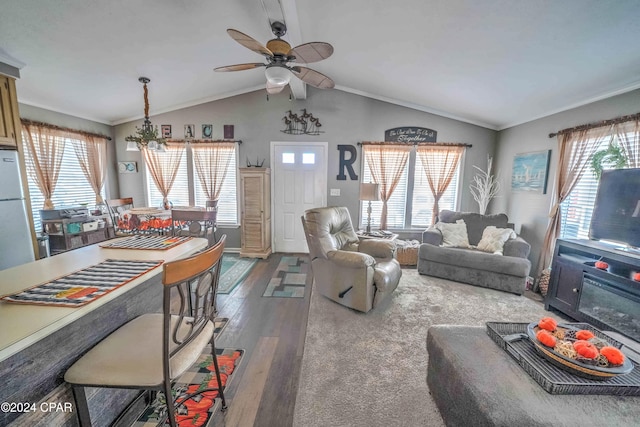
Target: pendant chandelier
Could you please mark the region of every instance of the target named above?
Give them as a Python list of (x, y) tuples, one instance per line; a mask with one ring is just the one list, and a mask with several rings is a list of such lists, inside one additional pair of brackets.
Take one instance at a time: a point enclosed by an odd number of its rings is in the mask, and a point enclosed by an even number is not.
[(149, 118), (149, 108), (147, 82), (148, 84), (151, 79), (144, 77), (140, 77), (138, 80), (143, 83), (144, 91), (144, 101), (145, 105), (144, 110), (144, 121), (142, 127), (140, 128), (136, 126), (136, 133), (125, 138), (127, 142), (127, 151), (138, 151), (144, 148), (153, 151), (165, 151), (166, 145), (165, 139), (158, 136), (158, 127), (153, 127)]

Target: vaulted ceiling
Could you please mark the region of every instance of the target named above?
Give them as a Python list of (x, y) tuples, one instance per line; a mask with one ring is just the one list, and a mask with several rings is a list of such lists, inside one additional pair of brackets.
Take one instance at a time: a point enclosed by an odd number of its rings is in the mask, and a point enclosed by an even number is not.
[[(283, 37), (292, 45), (319, 40), (333, 44), (335, 51), (332, 57), (308, 66), (333, 78), (337, 89), (388, 101), (495, 129), (502, 129), (640, 87), (640, 1), (636, 0), (436, 0), (98, 0), (3, 0), (0, 10), (0, 61), (21, 67), (21, 77), (17, 82), (19, 102), (113, 125), (141, 117), (143, 108), (140, 76), (149, 77), (151, 115), (264, 88), (264, 68), (228, 73), (213, 73), (215, 66), (262, 61), (263, 58), (232, 40), (226, 32), (227, 27), (242, 31), (264, 44), (273, 37), (268, 23), (284, 19), (289, 32)], [(296, 97), (305, 97), (304, 85), (296, 81), (292, 87)], [(288, 90), (275, 96), (288, 96)]]

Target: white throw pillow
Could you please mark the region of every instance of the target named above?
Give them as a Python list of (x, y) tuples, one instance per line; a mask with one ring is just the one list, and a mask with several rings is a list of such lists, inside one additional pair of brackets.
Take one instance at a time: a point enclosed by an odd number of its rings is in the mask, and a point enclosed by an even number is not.
[(517, 237), (514, 231), (509, 228), (497, 228), (494, 226), (487, 226), (483, 231), (482, 237), (477, 246), (477, 249), (483, 251), (501, 255), (503, 254), (503, 247), (505, 242), (510, 239), (514, 239)]
[(468, 248), (469, 246), (468, 236), (466, 223), (461, 218), (454, 223), (447, 223), (439, 222), (435, 224), (435, 228), (439, 230), (443, 236), (443, 241), (441, 246), (446, 247), (457, 247)]

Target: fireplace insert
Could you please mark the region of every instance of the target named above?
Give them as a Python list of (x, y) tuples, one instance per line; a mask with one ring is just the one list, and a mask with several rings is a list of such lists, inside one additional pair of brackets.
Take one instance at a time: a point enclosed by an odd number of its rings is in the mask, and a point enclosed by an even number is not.
[(578, 312), (589, 319), (595, 324), (605, 329), (615, 330), (635, 340), (640, 342), (640, 290), (633, 287), (626, 287), (611, 283), (603, 279), (585, 273), (582, 282), (582, 287), (578, 304)]

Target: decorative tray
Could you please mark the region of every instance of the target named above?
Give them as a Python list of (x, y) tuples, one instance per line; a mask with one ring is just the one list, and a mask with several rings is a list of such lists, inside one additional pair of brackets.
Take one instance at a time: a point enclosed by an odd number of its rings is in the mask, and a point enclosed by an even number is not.
[[(495, 322), (486, 322), (487, 334), (497, 345), (505, 351), (522, 367), (524, 371), (546, 391), (551, 394), (607, 395), (628, 396), (640, 396), (640, 360), (634, 359), (635, 366), (629, 374), (615, 376), (605, 380), (596, 380), (578, 376), (551, 363), (536, 350), (536, 346), (528, 337), (527, 330), (529, 323)], [(609, 342), (612, 346), (620, 348), (624, 346), (619, 342), (595, 329), (591, 325), (584, 323), (573, 323), (568, 324), (578, 329), (592, 329), (595, 335)]]
[[(573, 374), (586, 378), (596, 380), (605, 380), (620, 375), (629, 374), (635, 367), (629, 358), (625, 357), (622, 364), (616, 365), (609, 363), (605, 357), (601, 356), (591, 359), (581, 358), (573, 348), (573, 343), (579, 340), (574, 335), (581, 330), (592, 332), (593, 339), (589, 340), (594, 342), (594, 352), (605, 346), (613, 347), (620, 349), (623, 345), (612, 338), (606, 339), (600, 337), (606, 337), (601, 331), (591, 326), (584, 328), (578, 328), (570, 324), (558, 324), (555, 333), (563, 339), (557, 338), (558, 345), (554, 348), (546, 346), (537, 339), (536, 335), (540, 330), (537, 321), (527, 325), (527, 335), (539, 353), (551, 363)], [(569, 349), (563, 353), (557, 350), (561, 344), (565, 344)]]

